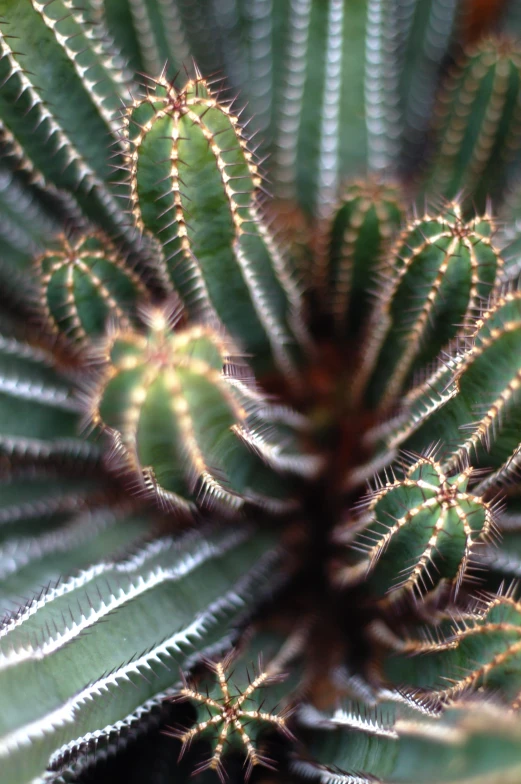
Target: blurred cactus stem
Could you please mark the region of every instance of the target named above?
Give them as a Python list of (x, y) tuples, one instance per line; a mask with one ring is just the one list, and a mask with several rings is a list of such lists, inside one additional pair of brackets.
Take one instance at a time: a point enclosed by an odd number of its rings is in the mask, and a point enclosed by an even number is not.
[(93, 345), (94, 341), (102, 336), (109, 320), (116, 320), (125, 329), (137, 324), (137, 304), (145, 305), (150, 298), (147, 288), (136, 272), (129, 266), (107, 239), (98, 234), (97, 236), (84, 236), (71, 240), (62, 235), (41, 255), (37, 258), (35, 264), (40, 286), (40, 310), (44, 327), (48, 327), (51, 334), (62, 339), (71, 350), (81, 350)]
[(451, 199), (463, 191), (468, 205), (472, 203), (479, 209), (484, 209), (489, 197), (495, 198), (496, 203), (513, 169), (518, 169), (521, 162), (521, 45), (515, 38), (491, 36), (480, 40), (466, 49), (459, 58), (447, 77), (435, 110), (435, 127), (436, 145), (427, 180), (429, 192), (440, 193)]
[(349, 182), (344, 187), (341, 198), (327, 223), (319, 242), (320, 246), (315, 271), (315, 284), (322, 293), (325, 310), (332, 315), (337, 331), (340, 335), (359, 333), (370, 304), (377, 274), (393, 239), (400, 227), (405, 214), (405, 210), (401, 188), (374, 175), (369, 179)]
[(175, 302), (170, 308), (151, 308), (143, 313), (148, 332), (117, 330), (100, 346), (101, 378), (88, 403), (92, 422), (105, 428), (111, 434), (116, 459), (130, 475), (139, 492), (155, 495), (163, 505), (180, 511), (193, 512), (196, 506), (208, 507), (218, 503), (222, 511), (235, 512), (247, 502), (279, 512), (293, 507), (292, 484), (282, 474), (313, 477), (320, 468), (320, 459), (299, 452), (298, 431), (306, 427), (306, 418), (282, 406), (270, 405), (256, 386), (250, 370), (229, 338), (217, 328), (205, 325), (178, 326), (183, 312)]

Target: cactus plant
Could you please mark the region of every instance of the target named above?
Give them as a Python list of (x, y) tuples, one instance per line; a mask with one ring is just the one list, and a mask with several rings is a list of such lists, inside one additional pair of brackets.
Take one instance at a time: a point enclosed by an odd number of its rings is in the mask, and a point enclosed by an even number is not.
[(520, 670), (521, 568), (521, 301), (519, 244), (520, 50), (515, 1), (490, 5), (480, 22), (475, 0), (124, 0), (0, 0), (0, 598), (0, 763), (6, 784), (90, 784), (229, 779), (358, 784), (518, 782), (521, 776)]

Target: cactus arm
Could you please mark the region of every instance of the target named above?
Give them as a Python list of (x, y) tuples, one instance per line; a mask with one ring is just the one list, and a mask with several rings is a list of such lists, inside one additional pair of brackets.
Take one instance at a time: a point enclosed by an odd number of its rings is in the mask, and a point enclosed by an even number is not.
[(502, 258), (493, 243), (494, 223), (490, 215), (486, 214), (467, 223), (462, 217), (461, 204), (450, 203), (442, 215), (416, 219), (404, 230), (389, 254), (388, 268), (390, 276), (375, 307), (368, 331), (369, 342), (354, 384), (353, 397), (359, 401), (363, 390), (373, 405), (389, 406), (410, 382), (413, 371), (435, 359), (439, 351), (459, 335), (468, 334), (474, 312), (481, 301), (489, 295), (496, 276), (502, 267)]
[[(499, 193), (505, 181), (507, 168), (515, 163), (521, 143), (519, 97), (521, 85), (521, 58), (515, 40), (490, 38), (479, 42), (464, 53), (447, 78), (445, 87), (437, 106), (438, 146), (434, 154), (428, 182), (433, 191), (442, 193), (451, 199), (464, 188), (481, 209), (488, 198)], [(481, 186), (486, 181), (486, 190)]]
[[(179, 688), (179, 666), (186, 670), (195, 654), (203, 656), (206, 648), (229, 638), (229, 628), (249, 604), (252, 588), (259, 599), (258, 585), (273, 580), (281, 553), (270, 539), (245, 529), (236, 533), (208, 532), (206, 536), (188, 534), (176, 543), (169, 538), (157, 539), (122, 562), (103, 561), (42, 594), (3, 626), (0, 635), (2, 653), (0, 666), (4, 704), (12, 704), (2, 722), (0, 752), (8, 784), (22, 784), (42, 773), (48, 763), (56, 772), (77, 754), (88, 749), (89, 741), (102, 745), (112, 732), (119, 733), (126, 726), (142, 723), (152, 707)], [(38, 696), (37, 705), (32, 699), (20, 704), (20, 689)], [(37, 688), (45, 674), (46, 689)], [(103, 623), (110, 616), (111, 624)]]
[(406, 168), (410, 169), (418, 163), (429, 127), (437, 82), (443, 61), (449, 51), (454, 39), (461, 10), (461, 0), (402, 0), (402, 27), (408, 26), (404, 32), (405, 40), (400, 85), (401, 89), (403, 124), (402, 157)]
[[(47, 499), (38, 498), (32, 504), (32, 520), (28, 514), (28, 502), (12, 509), (2, 509), (2, 529), (8, 521), (15, 530), (10, 532), (10, 537), (0, 545), (0, 587), (1, 605), (5, 612), (4, 622), (18, 605), (20, 596), (25, 596), (28, 602), (30, 596), (40, 594), (41, 586), (54, 584), (112, 552), (122, 552), (136, 546), (152, 529), (151, 522), (147, 515), (134, 513), (130, 505), (103, 503), (102, 497), (84, 498), (78, 493), (75, 500), (71, 495), (60, 498), (61, 506), (55, 498), (54, 509)], [(34, 519), (39, 510), (46, 527), (34, 526)], [(26, 519), (13, 519), (15, 512), (27, 515)], [(57, 483), (52, 476), (47, 480), (55, 488)], [(30, 536), (26, 520), (31, 523), (32, 532)], [(6, 516), (11, 512), (11, 520)], [(70, 509), (65, 512), (67, 503)]]
[(121, 52), (135, 73), (146, 73), (152, 76), (158, 76), (167, 63), (172, 73), (188, 62), (190, 52), (183, 21), (176, 2), (169, 3), (162, 0), (155, 2), (148, 0), (103, 0), (100, 5), (99, 14)]
[(346, 182), (341, 196), (326, 225), (317, 258), (314, 272), (315, 284), (322, 294), (326, 311), (332, 314), (338, 333), (342, 334), (347, 328), (352, 335), (361, 332), (364, 321), (364, 313), (372, 304), (369, 292), (390, 248), (390, 244), (399, 228), (405, 212), (400, 187), (373, 174), (370, 178)]
[(0, 450), (7, 454), (17, 447), (21, 450), (33, 444), (36, 449), (39, 443), (43, 449), (68, 442), (71, 448), (76, 444), (83, 447), (83, 441), (77, 438), (81, 413), (79, 401), (75, 399), (71, 388), (51, 367), (50, 358), (44, 351), (24, 345), (13, 338), (0, 338)]
[(463, 581), (471, 576), (478, 566), (477, 555), (484, 544), (493, 541), (498, 534), (498, 524), (494, 506), (466, 488), (474, 472), (469, 468), (454, 476), (447, 477), (432, 453), (415, 460), (405, 471), (403, 477), (388, 481), (369, 495), (359, 521), (351, 521), (335, 535), (336, 540), (352, 540), (351, 548), (360, 552), (354, 564), (341, 571), (337, 578), (344, 583), (366, 581), (375, 596), (385, 595), (394, 600), (408, 593), (420, 599), (433, 587), (447, 581), (455, 596)]
[(136, 101), (127, 114), (125, 126), (129, 172), (128, 193), (137, 228), (153, 235), (162, 245), (172, 280), (192, 315), (217, 313), (227, 329), (260, 364), (271, 354), (276, 364), (290, 376), (294, 376), (299, 341), (293, 329), (304, 330), (300, 316), (298, 293), (285, 259), (264, 224), (257, 202), (261, 179), (238, 118), (228, 104), (220, 102), (199, 76), (179, 91), (161, 77), (155, 81), (145, 99)]
[(49, 243), (45, 251), (36, 258), (34, 266), (39, 283), (39, 309), (43, 326), (53, 337), (63, 339), (64, 343), (74, 351), (91, 347), (104, 333), (109, 320), (123, 328), (130, 329), (131, 325), (137, 323), (137, 306), (143, 307), (150, 301), (150, 295), (144, 282), (120, 252), (101, 234), (93, 231), (87, 235), (81, 235), (70, 240), (62, 234)]
[(483, 692), (490, 691), (503, 703), (517, 710), (521, 692), (521, 670), (520, 607), (508, 592), (479, 601), (465, 613), (456, 614), (453, 618), (440, 624), (434, 637), (421, 639), (411, 639), (401, 644), (402, 650), (394, 656), (388, 658), (385, 664), (386, 675), (394, 682), (406, 677), (409, 684), (419, 690), (430, 704), (446, 706), (477, 690)]
[(149, 336), (131, 331), (116, 333), (106, 342), (99, 382), (89, 405), (92, 422), (107, 429), (126, 468), (145, 491), (159, 495), (163, 502), (187, 511), (198, 505), (218, 504), (229, 511), (237, 510), (248, 502), (284, 509), (291, 501), (291, 488), (277, 475), (279, 471), (313, 476), (321, 464), (313, 457), (299, 454), (295, 421), (300, 428), (303, 420), (275, 406), (272, 413), (262, 394), (256, 389), (249, 368), (238, 358), (232, 343), (212, 328), (202, 325), (175, 330), (180, 312), (168, 318), (164, 310), (152, 309), (148, 314)]

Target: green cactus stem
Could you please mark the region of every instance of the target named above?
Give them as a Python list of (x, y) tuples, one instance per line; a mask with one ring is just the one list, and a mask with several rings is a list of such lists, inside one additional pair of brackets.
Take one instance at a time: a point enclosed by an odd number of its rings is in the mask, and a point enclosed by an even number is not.
[(43, 322), (52, 335), (64, 338), (66, 346), (76, 351), (91, 347), (96, 339), (102, 336), (109, 321), (114, 320), (124, 329), (129, 329), (137, 323), (137, 305), (146, 305), (150, 298), (146, 286), (106, 238), (98, 234), (77, 237), (71, 240), (62, 235), (44, 253), (37, 257), (35, 264), (40, 290), (40, 309)]
[(364, 180), (360, 179), (346, 183), (339, 201), (321, 239), (321, 251), (317, 260), (315, 276), (317, 287), (322, 290), (326, 309), (332, 316), (339, 334), (358, 334), (371, 301), (370, 293), (374, 286), (376, 276), (382, 264), (385, 252), (400, 227), (405, 211), (401, 189), (398, 185), (374, 176)]
[(486, 701), (463, 702), (440, 718), (428, 717), (420, 702), (413, 711), (411, 700), (405, 706), (394, 702), (400, 696), (391, 694), (374, 708), (362, 709), (347, 705), (332, 715), (317, 714), (307, 723), (311, 730), (305, 753), (299, 752), (291, 764), (291, 772), (308, 780), (328, 784), (460, 784), (498, 784), (517, 781), (521, 770), (519, 723)]
[(477, 600), (467, 611), (449, 615), (435, 630), (427, 631), (424, 639), (396, 640), (397, 653), (385, 662), (385, 673), (394, 682), (405, 681), (413, 687), (432, 705), (448, 705), (473, 692), (489, 692), (513, 710), (518, 710), (521, 705), (521, 605), (513, 596), (511, 590), (495, 596), (489, 595)]
[(498, 293), (477, 320), (461, 352), (457, 343), (448, 359), (405, 398), (403, 412), (383, 433), (384, 452), (388, 449), (388, 458), (398, 447), (415, 450), (422, 444), (441, 441), (445, 447), (444, 471), (451, 471), (463, 460), (469, 460), (471, 465), (494, 470), (494, 481), (488, 481), (489, 489), (500, 486), (502, 474), (508, 476), (509, 466), (519, 447), (520, 420), (519, 391), (521, 387), (521, 350), (518, 346), (521, 336), (521, 291), (510, 288)]
[(474, 313), (484, 298), (489, 296), (496, 276), (502, 267), (502, 258), (492, 242), (496, 224), (488, 212), (469, 221), (464, 220), (459, 202), (451, 202), (437, 215), (426, 213), (423, 217), (414, 219), (404, 229), (381, 269), (384, 276), (384, 282), (369, 324), (362, 359), (353, 384), (353, 398), (372, 407), (387, 408), (411, 384), (414, 373), (435, 359), (437, 355), (455, 336), (468, 333)]
[(292, 507), (291, 486), (277, 472), (314, 476), (321, 465), (319, 459), (299, 453), (295, 430), (305, 424), (305, 420), (288, 409), (268, 405), (261, 392), (256, 389), (250, 372), (229, 339), (216, 329), (205, 325), (177, 328), (182, 311), (162, 308), (145, 312), (148, 334), (129, 331), (116, 331), (102, 348), (104, 364), (99, 384), (89, 404), (92, 422), (110, 431), (116, 451), (143, 491), (153, 492), (164, 503), (179, 510), (189, 511), (216, 503), (230, 512), (249, 502), (280, 511)]
[(463, 582), (475, 579), (478, 565), (477, 554), (498, 535), (497, 516), (494, 505), (467, 489), (474, 473), (471, 467), (448, 477), (432, 452), (414, 460), (400, 479), (392, 475), (365, 498), (358, 519), (350, 520), (335, 533), (335, 541), (349, 543), (350, 550), (360, 552), (358, 561), (339, 570), (336, 578), (343, 586), (366, 581), (374, 597), (387, 596), (394, 601), (406, 594), (418, 599), (440, 584), (447, 583), (456, 595)]
[(229, 333), (252, 355), (256, 370), (264, 368), (269, 360), (290, 377), (295, 378), (297, 360), (301, 353), (298, 342), (307, 341), (300, 313), (299, 292), (284, 255), (277, 246), (262, 217), (259, 200), (262, 178), (232, 103), (219, 100), (220, 96), (198, 73), (179, 90), (162, 75), (148, 84), (145, 97), (134, 102), (125, 114), (123, 131), (128, 164), (128, 188), (131, 210), (136, 227), (159, 243), (173, 284), (193, 318), (216, 313)]
[(521, 89), (521, 51), (518, 41), (504, 37), (486, 37), (470, 47), (461, 55), (447, 78), (436, 108), (435, 131), (438, 141), (432, 160), (428, 182), (431, 191), (452, 198), (462, 191), (482, 210), (488, 197), (500, 194), (505, 182), (508, 169), (519, 156), (521, 145), (521, 113), (519, 108)]

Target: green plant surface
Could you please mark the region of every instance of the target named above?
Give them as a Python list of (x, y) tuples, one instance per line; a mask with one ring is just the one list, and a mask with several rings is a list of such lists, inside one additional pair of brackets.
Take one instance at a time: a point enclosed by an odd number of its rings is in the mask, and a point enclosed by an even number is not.
[(478, 0), (85, 0), (0, 0), (0, 706), (0, 778), (8, 784), (166, 784), (190, 780), (298, 784), (310, 779), (329, 784), (515, 784), (521, 780), (520, 668), (521, 472), (520, 48), (516, 0), (476, 7)]

